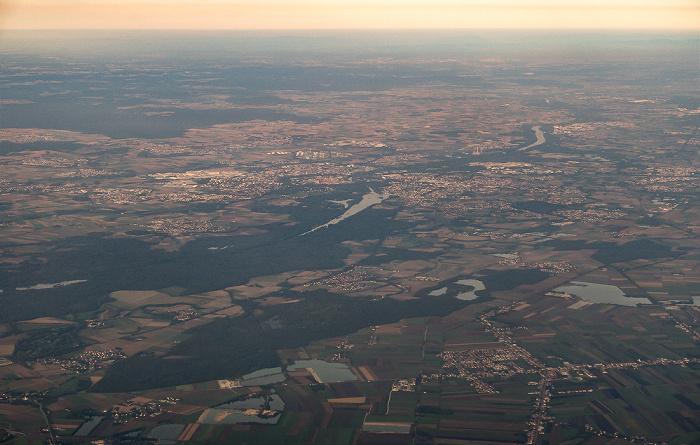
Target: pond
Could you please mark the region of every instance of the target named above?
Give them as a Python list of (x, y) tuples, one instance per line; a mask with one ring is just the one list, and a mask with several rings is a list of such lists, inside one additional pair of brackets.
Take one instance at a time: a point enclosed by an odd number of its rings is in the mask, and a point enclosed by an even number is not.
[(148, 434), (148, 438), (157, 439), (159, 444), (175, 444), (177, 438), (186, 426), (183, 424), (168, 424), (166, 425), (161, 425), (157, 426)]
[(330, 363), (320, 360), (303, 360), (299, 361), (296, 361), (295, 364), (287, 367), (290, 372), (299, 369), (311, 368), (316, 375), (315, 377), (321, 382), (338, 382), (355, 381), (357, 378), (348, 367), (349, 366), (339, 363)]
[(267, 399), (268, 407), (265, 408), (266, 401), (266, 397), (253, 397), (243, 400), (238, 400), (217, 406), (214, 408), (221, 409), (248, 410), (248, 409), (266, 409), (280, 411), (284, 409), (285, 403), (278, 394), (271, 394)]
[(623, 291), (616, 286), (575, 281), (571, 281), (569, 285), (561, 286), (554, 289), (554, 291), (571, 294), (579, 297), (588, 302), (620, 305), (633, 307), (639, 304), (649, 304), (652, 302), (648, 299), (643, 297), (629, 297), (625, 295)]
[(481, 290), (485, 290), (485, 286), (481, 281), (473, 279), (465, 279), (461, 280), (457, 280), (456, 284), (473, 287), (473, 290), (459, 293), (456, 298), (460, 300), (470, 301), (479, 297), (474, 293)]
[(276, 424), (281, 417), (281, 413), (284, 409), (285, 405), (284, 401), (277, 394), (273, 394), (267, 397), (263, 396), (226, 403), (210, 409), (205, 410), (199, 418), (197, 423), (206, 424), (232, 424), (243, 423), (266, 424)]
[(668, 304), (670, 304), (686, 306), (693, 306), (700, 307), (700, 296), (692, 296), (688, 299), (670, 300), (665, 301)]
[(95, 416), (81, 425), (81, 427), (73, 435), (81, 437), (89, 435), (100, 423), (105, 417), (103, 416)]
[(362, 426), (362, 431), (368, 432), (381, 433), (409, 434), (410, 434), (412, 424), (408, 423), (377, 422), (367, 422)]
[(448, 289), (447, 287), (442, 287), (442, 288), (431, 291), (428, 295), (431, 296), (439, 296), (443, 295), (447, 293)]
[(26, 287), (17, 287), (16, 290), (21, 291), (29, 290), (33, 290), (54, 289), (52, 288), (67, 286), (80, 283), (87, 282), (87, 280), (82, 279), (80, 280), (74, 280), (66, 281), (55, 283), (40, 283), (32, 286)]
[(494, 253), (496, 254), (491, 254), (491, 256), (508, 259), (515, 259), (519, 258), (519, 255), (515, 254), (501, 253)]
[[(484, 285), (480, 280), (472, 279), (461, 279), (463, 280), (458, 280), (443, 287), (432, 291), (427, 295), (432, 296), (439, 296), (447, 294), (448, 290), (456, 298), (460, 300), (469, 301), (476, 299), (479, 297), (476, 292), (486, 289)], [(461, 292), (460, 288), (466, 286), (473, 288), (471, 289), (473, 290)]]
[(249, 374), (243, 375), (241, 379), (241, 386), (260, 386), (283, 382), (286, 378), (282, 371), (281, 367), (275, 367), (271, 368), (264, 368)]

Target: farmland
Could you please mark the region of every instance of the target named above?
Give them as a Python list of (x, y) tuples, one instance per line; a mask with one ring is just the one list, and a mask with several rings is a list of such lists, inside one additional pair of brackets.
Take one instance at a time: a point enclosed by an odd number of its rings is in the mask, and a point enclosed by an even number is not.
[[(442, 36), (435, 45), (409, 47), (387, 35), (370, 44), (339, 35), (327, 40), (305, 35), (310, 48), (278, 38), (209, 35), (193, 40), (178, 36), (128, 51), (115, 40), (80, 40), (96, 51), (72, 52), (70, 35), (58, 33), (58, 58), (27, 46), (1, 50), (0, 167), (0, 441), (11, 443), (110, 441), (116, 443), (171, 441), (179, 443), (400, 444), (685, 444), (700, 441), (700, 241), (698, 149), (697, 37), (602, 35), (562, 50), (557, 34), (519, 36), (537, 50), (519, 53), (498, 34)], [(177, 42), (202, 49), (184, 55)]]

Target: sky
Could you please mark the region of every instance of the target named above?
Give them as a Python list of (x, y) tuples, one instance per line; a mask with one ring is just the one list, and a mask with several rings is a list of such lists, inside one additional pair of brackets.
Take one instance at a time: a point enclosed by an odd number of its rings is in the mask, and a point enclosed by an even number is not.
[(0, 29), (475, 29), (581, 29), (700, 30), (700, 0), (0, 0)]

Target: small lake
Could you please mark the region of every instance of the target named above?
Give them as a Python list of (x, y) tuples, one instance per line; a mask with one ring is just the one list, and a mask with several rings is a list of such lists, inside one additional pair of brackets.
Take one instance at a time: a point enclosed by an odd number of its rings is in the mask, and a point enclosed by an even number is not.
[(159, 444), (175, 444), (177, 438), (186, 426), (183, 424), (168, 424), (166, 425), (161, 425), (157, 426), (148, 434), (148, 438), (157, 439)]
[(508, 259), (514, 259), (519, 258), (519, 255), (515, 254), (499, 253), (495, 253), (497, 254), (491, 254), (491, 256)]
[(362, 431), (380, 433), (386, 433), (409, 434), (412, 426), (410, 423), (393, 423), (387, 422), (383, 423), (377, 422), (368, 422), (363, 425)]
[(66, 281), (55, 283), (47, 283), (49, 284), (43, 283), (38, 284), (28, 287), (18, 287), (15, 289), (19, 291), (30, 290), (35, 290), (52, 289), (58, 287), (67, 286), (78, 283), (87, 282), (87, 280), (72, 280), (70, 281)]
[(573, 234), (565, 233), (558, 233), (548, 236), (546, 236), (540, 239), (533, 241), (536, 243), (540, 243), (550, 241), (557, 238), (574, 236)]
[[(240, 400), (231, 402), (214, 407), (220, 409), (246, 410), (251, 409), (262, 409), (265, 407), (266, 399), (265, 397), (252, 397), (245, 400)], [(275, 394), (270, 395), (268, 400), (269, 404), (269, 410), (280, 411), (284, 410), (285, 404), (279, 395)]]
[(690, 299), (668, 300), (667, 302), (668, 304), (672, 304), (684, 306), (693, 306), (700, 307), (700, 296), (691, 296)]
[(276, 394), (272, 394), (267, 401), (269, 402), (268, 411), (279, 412), (274, 415), (260, 415), (265, 408), (266, 397), (255, 397), (244, 400), (236, 401), (220, 405), (214, 408), (208, 409), (199, 417), (198, 422), (204, 424), (234, 424), (243, 423), (266, 424), (276, 424), (281, 417), (285, 404), (283, 400)]
[[(370, 187), (370, 193), (363, 195), (362, 200), (349, 208), (340, 216), (322, 225), (316, 227), (300, 235), (303, 236), (325, 227), (336, 224), (376, 204), (380, 203), (391, 196), (387, 194), (378, 194)], [(345, 202), (343, 201), (335, 201), (338, 202)]]
[[(487, 289), (480, 280), (472, 279), (462, 279), (449, 284), (446, 286), (432, 291), (427, 295), (432, 296), (439, 296), (447, 294), (448, 291), (457, 292), (455, 296), (456, 299), (467, 301), (475, 300), (479, 297), (475, 292)], [(460, 292), (459, 287), (454, 285), (467, 286), (474, 288), (470, 291)]]
[(639, 304), (649, 304), (652, 302), (648, 299), (643, 297), (629, 297), (625, 296), (624, 292), (616, 286), (582, 282), (576, 281), (572, 281), (569, 285), (561, 286), (554, 289), (554, 291), (571, 294), (579, 297), (588, 302), (620, 305), (633, 307)]
[(266, 368), (241, 376), (241, 382), (242, 386), (257, 386), (268, 385), (283, 382), (286, 378), (282, 371), (281, 367), (274, 367), (272, 368)]
[(470, 286), (475, 288), (471, 291), (459, 293), (456, 297), (457, 299), (469, 301), (479, 297), (474, 293), (481, 290), (485, 290), (485, 286), (481, 281), (473, 279), (465, 279), (463, 280), (459, 280), (455, 283), (464, 286)]
[(262, 417), (255, 415), (248, 415), (221, 409), (209, 409), (198, 419), (198, 423), (205, 424), (237, 424), (242, 423), (265, 424), (276, 424), (281, 417), (281, 413), (271, 417)]
[(332, 382), (339, 382), (354, 381), (358, 379), (346, 365), (341, 363), (331, 363), (320, 360), (302, 360), (300, 361), (296, 361), (294, 365), (287, 366), (287, 370), (292, 371), (299, 369), (311, 368), (317, 376), (320, 381), (325, 383)]
[(102, 421), (106, 417), (102, 416), (94, 416), (80, 426), (80, 428), (72, 435), (82, 437), (89, 435)]
[(442, 287), (442, 288), (431, 291), (428, 295), (433, 296), (440, 296), (446, 294), (448, 290), (448, 287)]

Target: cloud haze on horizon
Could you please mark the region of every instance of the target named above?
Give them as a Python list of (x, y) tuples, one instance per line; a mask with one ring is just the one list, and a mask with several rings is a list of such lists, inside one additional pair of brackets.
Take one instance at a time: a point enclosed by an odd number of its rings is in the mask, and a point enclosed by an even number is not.
[(553, 0), (447, 0), (432, 2), (425, 0), (303, 0), (140, 0), (0, 0), (0, 28), (9, 29), (635, 29), (700, 30), (700, 2), (693, 0), (617, 0), (613, 1)]

